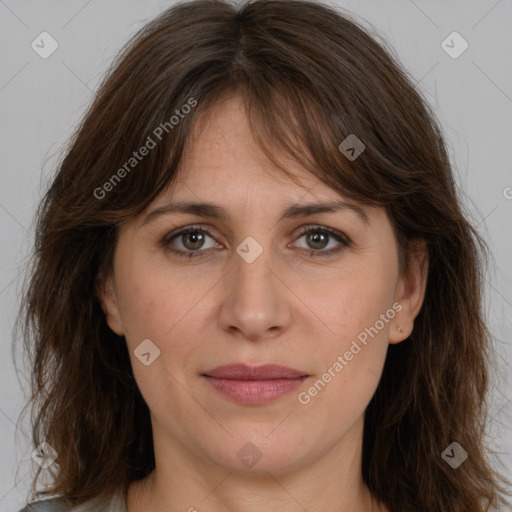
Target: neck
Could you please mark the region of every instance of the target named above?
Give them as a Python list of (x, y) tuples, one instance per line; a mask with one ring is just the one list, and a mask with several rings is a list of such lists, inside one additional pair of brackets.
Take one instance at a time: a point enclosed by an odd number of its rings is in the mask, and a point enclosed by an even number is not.
[(132, 483), (128, 491), (127, 512), (201, 512), (205, 510), (212, 512), (222, 512), (229, 510), (240, 512), (269, 512), (277, 509), (283, 512), (295, 512), (302, 509), (311, 512), (390, 512), (374, 499), (362, 480), (361, 467), (361, 450), (362, 442), (360, 425), (355, 425), (353, 430), (323, 456), (311, 461), (303, 461), (287, 471), (241, 471), (219, 466), (186, 450), (180, 443), (162, 443), (165, 437), (158, 435), (158, 428), (154, 428), (155, 455), (156, 469), (145, 479)]

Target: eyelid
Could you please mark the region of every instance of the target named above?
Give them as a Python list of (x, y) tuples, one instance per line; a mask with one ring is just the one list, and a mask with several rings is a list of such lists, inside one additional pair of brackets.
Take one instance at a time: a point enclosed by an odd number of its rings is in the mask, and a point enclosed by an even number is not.
[(190, 225), (186, 225), (175, 229), (169, 233), (164, 236), (162, 240), (167, 242), (178, 236), (182, 234), (186, 234), (188, 232), (199, 231), (203, 231), (214, 239), (214, 233), (217, 238), (216, 231), (210, 226), (208, 225), (192, 224)]
[(343, 232), (337, 229), (328, 226), (322, 225), (314, 224), (312, 225), (307, 225), (302, 227), (302, 228), (296, 236), (298, 238), (311, 231), (322, 231), (326, 232), (332, 236), (338, 237), (342, 239), (348, 245), (352, 243), (351, 239)]
[[(307, 224), (297, 229), (301, 230), (294, 237), (295, 241), (311, 231), (315, 231), (327, 233), (331, 238), (335, 238), (338, 242), (339, 246), (333, 249), (319, 249), (319, 250), (300, 248), (300, 251), (309, 251), (314, 254), (325, 257), (336, 254), (344, 248), (352, 245), (352, 240), (343, 232), (325, 225), (315, 224)], [(202, 231), (208, 236), (215, 240), (211, 226), (205, 225), (188, 225), (176, 229), (162, 238), (159, 244), (162, 248), (166, 249), (178, 255), (186, 255), (207, 254), (215, 248), (193, 251), (184, 251), (180, 249), (170, 248), (173, 239), (190, 232)]]

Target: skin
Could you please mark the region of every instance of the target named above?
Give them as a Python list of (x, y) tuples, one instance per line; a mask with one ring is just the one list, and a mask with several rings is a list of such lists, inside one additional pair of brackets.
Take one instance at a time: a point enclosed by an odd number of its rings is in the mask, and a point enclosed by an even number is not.
[[(264, 512), (268, 511), (299, 512), (388, 510), (372, 498), (361, 477), (361, 453), (364, 412), (378, 385), (389, 344), (402, 342), (410, 334), (424, 298), (427, 262), (425, 244), (417, 244), (408, 275), (399, 275), (397, 249), (390, 221), (385, 210), (362, 205), (369, 219), (368, 226), (350, 209), (277, 222), (283, 210), (289, 205), (344, 198), (291, 160), (286, 167), (301, 179), (301, 187), (276, 171), (253, 140), (241, 99), (235, 96), (217, 104), (191, 138), (178, 180), (148, 207), (148, 212), (173, 200), (208, 201), (224, 207), (231, 217), (226, 221), (176, 213), (160, 216), (144, 226), (145, 212), (122, 226), (114, 257), (113, 270), (100, 287), (99, 295), (110, 329), (126, 338), (136, 381), (151, 412), (156, 468), (150, 476), (129, 486), (127, 512), (210, 511)], [(238, 362), (249, 364), (275, 363), (302, 370), (311, 376), (298, 389), (266, 405), (242, 405), (222, 396), (200, 374), (217, 366)], [(358, 334), (374, 324), (396, 302), (402, 307), (384, 326), (308, 404), (299, 403), (298, 394), (308, 390), (350, 347)], [(298, 233), (301, 227), (329, 227), (349, 237), (351, 244), (332, 256), (321, 257), (319, 253), (341, 245), (332, 235), (318, 240)], [(211, 228), (202, 245), (188, 235), (179, 235), (164, 249), (158, 243), (167, 235), (192, 224)], [(235, 248), (248, 236), (252, 236), (264, 251), (250, 264), (238, 255)], [(144, 339), (150, 339), (160, 350), (160, 356), (146, 367), (133, 352)], [(248, 441), (254, 444), (262, 455), (256, 464), (247, 468), (236, 454)], [(171, 254), (171, 248), (204, 254), (190, 258)]]

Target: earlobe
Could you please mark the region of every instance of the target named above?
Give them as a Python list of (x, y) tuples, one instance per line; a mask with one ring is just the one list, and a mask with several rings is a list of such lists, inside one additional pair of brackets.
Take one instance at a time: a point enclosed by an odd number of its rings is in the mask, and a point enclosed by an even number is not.
[(415, 319), (422, 307), (426, 290), (428, 271), (428, 246), (424, 239), (419, 239), (412, 242), (409, 255), (409, 265), (407, 273), (400, 277), (396, 292), (395, 299), (401, 305), (401, 309), (394, 319), (389, 335), (389, 343), (394, 344), (398, 343), (409, 337), (413, 330)]
[(115, 288), (112, 276), (111, 274), (107, 276), (98, 275), (96, 290), (97, 288), (97, 294), (102, 310), (105, 315), (106, 321), (112, 331), (119, 336), (123, 336), (124, 332), (121, 321)]

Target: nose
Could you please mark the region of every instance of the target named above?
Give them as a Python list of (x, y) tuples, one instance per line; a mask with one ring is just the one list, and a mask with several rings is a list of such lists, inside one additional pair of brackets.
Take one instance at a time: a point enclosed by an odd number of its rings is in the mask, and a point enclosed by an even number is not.
[[(221, 328), (233, 335), (252, 341), (257, 341), (278, 336), (287, 329), (291, 322), (293, 292), (287, 287), (284, 273), (276, 258), (272, 259), (272, 252), (270, 248), (264, 248), (253, 260), (255, 247), (253, 241), (253, 245), (240, 245), (237, 252), (233, 254), (233, 260), (231, 269), (220, 284), (223, 290), (219, 318)], [(244, 253), (246, 248), (250, 249)]]

